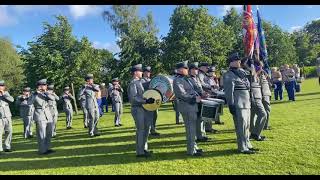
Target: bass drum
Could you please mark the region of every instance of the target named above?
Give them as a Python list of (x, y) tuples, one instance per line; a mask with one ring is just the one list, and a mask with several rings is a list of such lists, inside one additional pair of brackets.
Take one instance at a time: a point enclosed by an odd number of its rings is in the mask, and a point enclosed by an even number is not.
[(171, 76), (163, 75), (157, 75), (151, 80), (149, 85), (149, 89), (155, 89), (159, 91), (161, 93), (162, 97), (162, 103), (165, 103), (170, 101), (173, 100), (174, 96), (173, 87), (173, 79)]
[(159, 108), (160, 108), (162, 101), (162, 97), (161, 93), (157, 90), (153, 89), (149, 90), (148, 90), (144, 92), (143, 97), (145, 99), (154, 98), (155, 100), (156, 101), (152, 104), (143, 104), (143, 108), (148, 111), (155, 111)]

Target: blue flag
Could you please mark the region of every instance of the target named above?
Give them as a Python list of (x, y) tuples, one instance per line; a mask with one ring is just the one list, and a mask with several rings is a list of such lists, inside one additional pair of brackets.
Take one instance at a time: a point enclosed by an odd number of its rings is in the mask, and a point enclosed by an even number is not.
[(260, 45), (260, 57), (261, 57), (264, 64), (264, 70), (269, 74), (271, 73), (268, 61), (268, 56), (265, 37), (264, 31), (262, 25), (262, 21), (260, 15), (258, 7), (257, 9), (257, 17), (258, 21), (257, 24), (258, 34)]

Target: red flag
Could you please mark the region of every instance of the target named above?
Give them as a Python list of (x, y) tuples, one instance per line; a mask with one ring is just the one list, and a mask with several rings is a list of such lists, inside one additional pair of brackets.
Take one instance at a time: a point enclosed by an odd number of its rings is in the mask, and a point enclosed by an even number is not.
[(243, 32), (243, 39), (245, 55), (247, 57), (252, 57), (254, 49), (254, 45), (256, 37), (257, 32), (256, 31), (255, 25), (252, 12), (251, 5), (244, 5), (243, 12), (243, 20), (242, 24)]

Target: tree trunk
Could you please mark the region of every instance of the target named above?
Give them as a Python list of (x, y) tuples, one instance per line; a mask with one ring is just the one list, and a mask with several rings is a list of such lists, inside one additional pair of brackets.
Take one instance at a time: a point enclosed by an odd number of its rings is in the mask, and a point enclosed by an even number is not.
[(75, 110), (76, 115), (78, 115), (78, 110), (76, 100), (77, 99), (76, 96), (73, 83), (71, 83), (71, 87), (73, 96), (75, 97), (74, 102), (74, 104), (75, 108), (74, 106)]
[(306, 78), (304, 66), (304, 62), (302, 65), (303, 66), (302, 69), (302, 76), (300, 77)]

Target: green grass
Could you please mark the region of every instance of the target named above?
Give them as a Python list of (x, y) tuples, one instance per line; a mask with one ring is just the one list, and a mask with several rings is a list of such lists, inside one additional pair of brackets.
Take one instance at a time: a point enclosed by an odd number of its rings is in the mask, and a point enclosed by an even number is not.
[(187, 157), (184, 125), (175, 125), (174, 112), (169, 104), (163, 106), (159, 113), (158, 130), (161, 134), (161, 138), (149, 138), (149, 146), (154, 152), (154, 157), (147, 159), (136, 159), (135, 154), (135, 132), (133, 120), (131, 116), (129, 106), (125, 106), (125, 112), (122, 119), (125, 126), (118, 128), (113, 127), (113, 113), (109, 113), (100, 120), (99, 127), (103, 135), (93, 139), (87, 137), (87, 130), (83, 129), (82, 116), (74, 116), (74, 129), (66, 131), (64, 117), (62, 113), (58, 126), (58, 137), (52, 141), (53, 149), (58, 152), (47, 156), (38, 156), (36, 139), (26, 140), (22, 139), (22, 121), (14, 119), (14, 131), (13, 144), (14, 152), (0, 156), (0, 174), (320, 174), (320, 98), (319, 86), (316, 79), (308, 79), (302, 85), (302, 92), (297, 95), (297, 102), (288, 102), (286, 95), (284, 101), (272, 103), (271, 123), (273, 130), (262, 133), (268, 137), (268, 141), (262, 142), (253, 142), (253, 146), (260, 149), (260, 153), (255, 155), (243, 155), (237, 153), (233, 122), (227, 108), (222, 118), (226, 124), (214, 127), (221, 132), (217, 134), (210, 134), (209, 137), (213, 138), (213, 142), (200, 143), (199, 147), (205, 150), (204, 157)]

